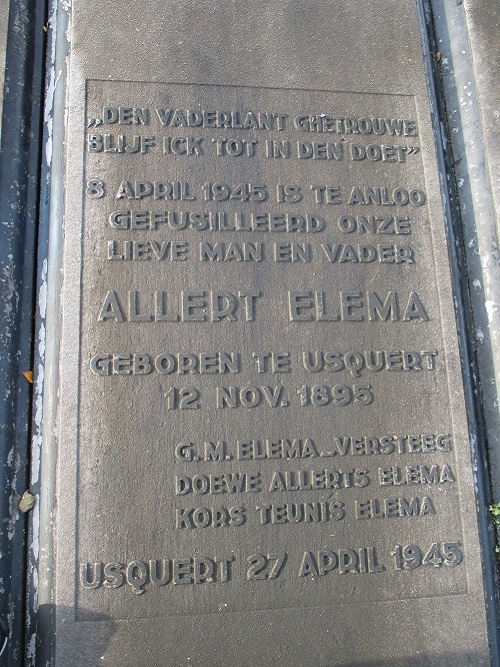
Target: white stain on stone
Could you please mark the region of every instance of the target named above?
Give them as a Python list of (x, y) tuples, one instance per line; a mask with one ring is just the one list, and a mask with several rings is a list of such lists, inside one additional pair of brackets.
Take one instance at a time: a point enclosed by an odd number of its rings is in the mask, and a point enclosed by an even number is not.
[(487, 312), (489, 324), (493, 321), (497, 310), (497, 306), (493, 300), (487, 300), (485, 303), (485, 307)]
[(12, 312), (17, 310), (19, 302), (19, 295), (16, 286), (14, 276), (13, 276), (15, 267), (14, 266), (13, 255), (10, 253), (7, 257), (8, 261), (7, 265), (3, 267), (3, 281), (5, 288), (4, 314), (9, 317)]
[(43, 405), (43, 397), (44, 367), (43, 363), (46, 345), (46, 335), (45, 320), (47, 304), (47, 276), (48, 266), (47, 259), (44, 259), (42, 264), (41, 281), (38, 296), (38, 310), (41, 321), (39, 327), (37, 336), (39, 364), (36, 370), (33, 401), (34, 401), (34, 429), (32, 439), (32, 462), (31, 485), (37, 484), (39, 477), (42, 437)]

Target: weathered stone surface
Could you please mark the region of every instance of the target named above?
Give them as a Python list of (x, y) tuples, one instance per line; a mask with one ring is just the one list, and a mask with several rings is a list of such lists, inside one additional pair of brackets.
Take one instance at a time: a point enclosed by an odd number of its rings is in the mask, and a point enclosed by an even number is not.
[(74, 9), (70, 56), (58, 439), (58, 482), (55, 528), (55, 664), (163, 665), (444, 665), (489, 664), (473, 478), (438, 172), (417, 15), (413, 4), (388, 1), (365, 6), (279, 2), (263, 3), (128, 3), (126, 14), (116, 15), (108, 3), (85, 2)]
[(498, 395), (499, 373), (500, 310), (499, 305), (500, 266), (498, 260), (498, 214), (500, 198), (499, 154), (500, 91), (495, 73), (498, 69), (498, 51), (492, 47), (500, 19), (499, 9), (495, 2), (482, 1), (445, 5), (434, 2), (434, 17), (439, 48), (442, 52), (441, 75), (450, 131), (450, 140), (454, 161), (454, 172), (459, 192), (459, 206), (474, 326), (474, 334), (480, 381), (493, 494), (495, 498), (500, 497), (500, 419)]

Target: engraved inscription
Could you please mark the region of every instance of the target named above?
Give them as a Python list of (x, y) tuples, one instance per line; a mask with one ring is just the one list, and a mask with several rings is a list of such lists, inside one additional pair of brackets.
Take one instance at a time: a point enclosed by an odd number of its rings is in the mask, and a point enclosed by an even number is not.
[[(94, 333), (81, 339), (81, 396), (91, 410), (81, 412), (83, 438), (78, 450), (77, 605), (84, 610), (105, 608), (111, 617), (145, 618), (163, 615), (330, 605), (331, 600), (361, 602), (460, 594), (467, 590), (468, 556), (459, 524), (448, 524), (460, 504), (458, 452), (469, 445), (454, 433), (449, 386), (450, 369), (441, 320), (442, 304), (433, 255), (434, 216), (424, 172), (419, 115), (410, 96), (262, 89), (181, 84), (88, 81), (84, 135), (82, 329)], [(111, 469), (118, 494), (111, 494), (95, 480)], [(116, 534), (127, 511), (127, 529)]]

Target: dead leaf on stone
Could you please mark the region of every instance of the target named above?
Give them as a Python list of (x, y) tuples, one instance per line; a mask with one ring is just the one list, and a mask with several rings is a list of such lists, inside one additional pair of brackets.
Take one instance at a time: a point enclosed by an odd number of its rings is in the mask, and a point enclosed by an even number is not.
[(33, 371), (27, 371), (23, 372), (23, 375), (30, 384), (33, 384), (34, 380), (34, 376)]

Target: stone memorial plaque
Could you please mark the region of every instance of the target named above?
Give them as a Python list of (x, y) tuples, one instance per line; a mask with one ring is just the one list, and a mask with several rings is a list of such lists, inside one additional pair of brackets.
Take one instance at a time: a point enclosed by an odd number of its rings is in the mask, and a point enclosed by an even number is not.
[(489, 657), (473, 477), (438, 165), (415, 3), (286, 3), (130, 3), (119, 11), (108, 3), (82, 2), (74, 7), (70, 34), (57, 440), (57, 483), (53, 532), (54, 641), (43, 649), (56, 665), (164, 666), (169, 665), (488, 665)]

